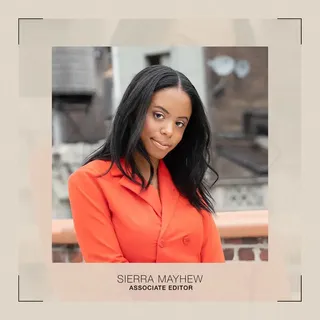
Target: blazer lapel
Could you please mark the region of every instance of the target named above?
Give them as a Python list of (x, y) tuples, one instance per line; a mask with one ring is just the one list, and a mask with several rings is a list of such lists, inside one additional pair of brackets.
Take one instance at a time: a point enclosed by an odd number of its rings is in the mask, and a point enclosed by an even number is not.
[[(111, 170), (111, 174), (114, 176), (121, 176), (121, 178), (119, 182), (122, 186), (134, 193), (148, 203), (155, 211), (160, 217), (161, 215), (161, 203), (156, 191), (151, 188), (153, 187), (150, 187), (145, 190), (141, 190), (141, 186), (133, 182), (125, 176), (122, 173), (118, 167), (114, 164)], [(130, 171), (125, 169), (125, 163), (123, 159), (121, 159), (121, 165), (127, 173), (130, 173)]]
[(161, 231), (160, 236), (161, 237), (167, 228), (174, 214), (180, 195), (173, 182), (170, 173), (162, 159), (159, 164), (158, 173), (158, 178), (160, 191), (160, 195), (162, 206), (162, 227)]

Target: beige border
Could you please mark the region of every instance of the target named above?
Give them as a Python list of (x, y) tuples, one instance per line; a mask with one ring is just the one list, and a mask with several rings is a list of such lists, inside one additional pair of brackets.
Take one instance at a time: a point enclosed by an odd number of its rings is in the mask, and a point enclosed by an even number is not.
[[(46, 79), (51, 79), (50, 57), (50, 45), (82, 45), (85, 40), (89, 44), (108, 44), (111, 38), (111, 28), (113, 35), (121, 31), (119, 23), (114, 23), (110, 29), (104, 28), (109, 24), (104, 21), (69, 21), (61, 29), (61, 21), (47, 20), (35, 23), (24, 23), (20, 51), (20, 86), (21, 102), (24, 107), (21, 125), (22, 141), (27, 147), (24, 154), (28, 157), (31, 174), (25, 177), (25, 190), (31, 192), (32, 199), (25, 201), (23, 211), (29, 213), (20, 234), (19, 269), (25, 279), (31, 277), (29, 265), (46, 263), (44, 284), (42, 292), (44, 300), (58, 299), (95, 300), (187, 300), (274, 300), (291, 297), (288, 291), (289, 280), (288, 275), (289, 264), (300, 248), (299, 235), (299, 195), (296, 186), (300, 184), (300, 127), (300, 61), (299, 26), (293, 21), (259, 20), (240, 20), (174, 20), (169, 23), (158, 21), (158, 29), (162, 22), (166, 34), (158, 33), (148, 41), (175, 44), (256, 45), (268, 45), (270, 66), (270, 144), (271, 148), (269, 156), (270, 170), (269, 209), (270, 235), (270, 261), (266, 264), (237, 264), (217, 266), (183, 266), (184, 270), (205, 274), (206, 282), (197, 291), (197, 297), (187, 292), (158, 296), (154, 293), (129, 294), (126, 288), (119, 288), (114, 281), (116, 272), (125, 272), (125, 268), (130, 268), (130, 272), (178, 272), (182, 266), (153, 265), (122, 266), (112, 265), (50, 265), (48, 251), (51, 247), (50, 224), (46, 219), (51, 219), (50, 210), (50, 179), (47, 174), (51, 163), (49, 150), (45, 148), (52, 141), (49, 123), (51, 109), (50, 102), (50, 86)], [(142, 30), (134, 27), (136, 23), (126, 21), (127, 29), (132, 25), (131, 38), (141, 42), (144, 38), (144, 33), (152, 29), (152, 21), (144, 22), (146, 27)], [(24, 297), (31, 293), (39, 296), (31, 281), (24, 289)], [(300, 268), (299, 258), (294, 264)], [(109, 291), (111, 287), (115, 290), (112, 296)], [(36, 247), (40, 247), (40, 251), (34, 252)], [(91, 42), (91, 35), (96, 38)], [(290, 112), (290, 123), (287, 116)], [(32, 118), (33, 123), (28, 122)]]

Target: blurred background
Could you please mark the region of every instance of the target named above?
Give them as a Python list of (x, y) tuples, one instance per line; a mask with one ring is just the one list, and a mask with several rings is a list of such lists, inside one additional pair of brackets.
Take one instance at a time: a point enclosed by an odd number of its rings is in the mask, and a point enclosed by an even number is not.
[(134, 75), (148, 65), (161, 64), (170, 66), (182, 72), (192, 81), (205, 104), (212, 128), (212, 164), (221, 177), (212, 190), (217, 212), (266, 210), (268, 177), (268, 47), (130, 47), (53, 47), (52, 58), (52, 146), (53, 168), (52, 185), (53, 219), (70, 219), (71, 215), (68, 198), (67, 181), (70, 174), (79, 167), (86, 156), (103, 143), (107, 136), (118, 104), (124, 91)]

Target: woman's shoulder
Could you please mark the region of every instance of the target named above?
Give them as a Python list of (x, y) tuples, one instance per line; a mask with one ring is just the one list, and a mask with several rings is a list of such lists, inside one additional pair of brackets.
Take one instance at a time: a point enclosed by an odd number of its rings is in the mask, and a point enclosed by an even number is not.
[(99, 160), (94, 160), (80, 167), (76, 170), (70, 175), (69, 180), (74, 179), (85, 177), (98, 178), (102, 176), (103, 175), (107, 177), (109, 174), (111, 167), (111, 161)]

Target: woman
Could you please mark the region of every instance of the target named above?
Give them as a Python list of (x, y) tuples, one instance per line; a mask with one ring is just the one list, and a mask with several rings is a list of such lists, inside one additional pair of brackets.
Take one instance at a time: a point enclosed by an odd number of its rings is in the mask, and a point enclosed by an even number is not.
[(211, 215), (214, 211), (209, 192), (205, 186), (203, 179), (208, 168), (214, 171), (209, 165), (210, 130), (203, 106), (197, 91), (185, 75), (168, 67), (158, 65), (145, 68), (135, 76), (125, 92), (116, 113), (111, 133), (104, 145), (91, 155), (83, 166), (69, 177), (69, 195), (74, 224), (80, 248), (86, 262), (138, 263), (182, 262), (189, 263), (214, 262), (225, 262), (218, 231)]

